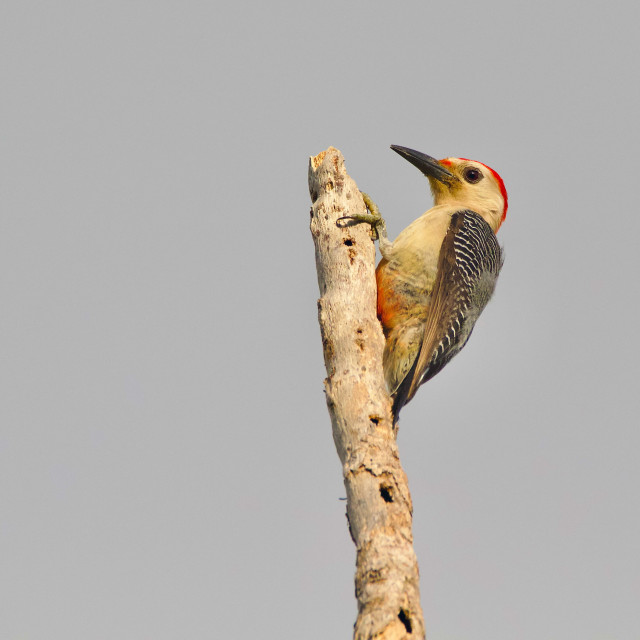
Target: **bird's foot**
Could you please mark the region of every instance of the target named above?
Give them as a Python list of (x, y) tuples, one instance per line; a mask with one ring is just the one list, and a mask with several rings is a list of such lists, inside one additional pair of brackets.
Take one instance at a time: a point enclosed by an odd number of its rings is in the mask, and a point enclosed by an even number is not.
[(339, 218), (337, 221), (338, 227), (346, 227), (361, 223), (366, 223), (371, 225), (374, 235), (374, 239), (379, 240), (381, 244), (385, 244), (389, 242), (387, 237), (386, 224), (377, 206), (372, 200), (368, 194), (360, 192), (368, 213), (360, 214), (356, 214)]

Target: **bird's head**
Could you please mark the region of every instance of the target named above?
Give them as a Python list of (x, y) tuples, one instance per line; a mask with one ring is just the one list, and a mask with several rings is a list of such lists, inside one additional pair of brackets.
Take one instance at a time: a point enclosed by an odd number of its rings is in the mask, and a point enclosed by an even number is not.
[(462, 158), (447, 158), (439, 161), (423, 153), (404, 147), (392, 145), (391, 148), (419, 169), (429, 180), (436, 205), (453, 204), (475, 211), (487, 221), (495, 233), (505, 219), (508, 206), (508, 198), (504, 183), (497, 172), (480, 162)]

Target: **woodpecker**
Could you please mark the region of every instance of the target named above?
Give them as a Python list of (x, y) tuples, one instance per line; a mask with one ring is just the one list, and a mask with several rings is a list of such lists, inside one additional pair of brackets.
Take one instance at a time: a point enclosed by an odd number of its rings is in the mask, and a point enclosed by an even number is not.
[(508, 198), (504, 184), (497, 172), (482, 163), (464, 158), (447, 158), (439, 161), (414, 149), (393, 145), (392, 149), (415, 166), (428, 178), (435, 205), (414, 221), (391, 242), (386, 235), (386, 225), (376, 206), (367, 195), (362, 194), (369, 213), (363, 216), (350, 216), (354, 222), (369, 222), (376, 231), (382, 256), (376, 270), (377, 288), (377, 310), (386, 338), (383, 360), (385, 380), (393, 400), (394, 423), (403, 406), (413, 398), (418, 388), (438, 373), (465, 345), (479, 316), (492, 296), (503, 261), (502, 251), (495, 235), (506, 217)]

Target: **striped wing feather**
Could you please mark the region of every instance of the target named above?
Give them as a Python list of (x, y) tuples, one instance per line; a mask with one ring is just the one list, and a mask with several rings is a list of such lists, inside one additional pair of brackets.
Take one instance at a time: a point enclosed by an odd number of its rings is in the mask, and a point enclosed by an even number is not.
[(397, 390), (394, 406), (396, 416), (402, 406), (412, 399), (420, 385), (436, 375), (462, 348), (470, 336), (475, 322), (491, 297), (502, 262), (502, 252), (494, 234), (485, 220), (473, 211), (465, 210), (454, 213), (440, 251), (436, 277), (424, 326), (424, 332), (420, 350), (414, 364)]

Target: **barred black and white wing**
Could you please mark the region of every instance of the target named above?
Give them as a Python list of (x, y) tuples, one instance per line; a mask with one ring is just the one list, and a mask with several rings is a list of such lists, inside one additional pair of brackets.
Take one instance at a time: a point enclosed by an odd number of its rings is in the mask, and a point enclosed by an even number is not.
[(491, 297), (503, 260), (501, 248), (490, 226), (481, 216), (470, 210), (462, 210), (453, 215), (440, 251), (436, 277), (424, 324), (424, 332), (419, 352), (413, 365), (396, 391), (394, 402), (394, 413), (396, 417), (404, 404), (413, 398), (419, 386), (437, 374), (464, 346), (470, 336), (476, 321)]

